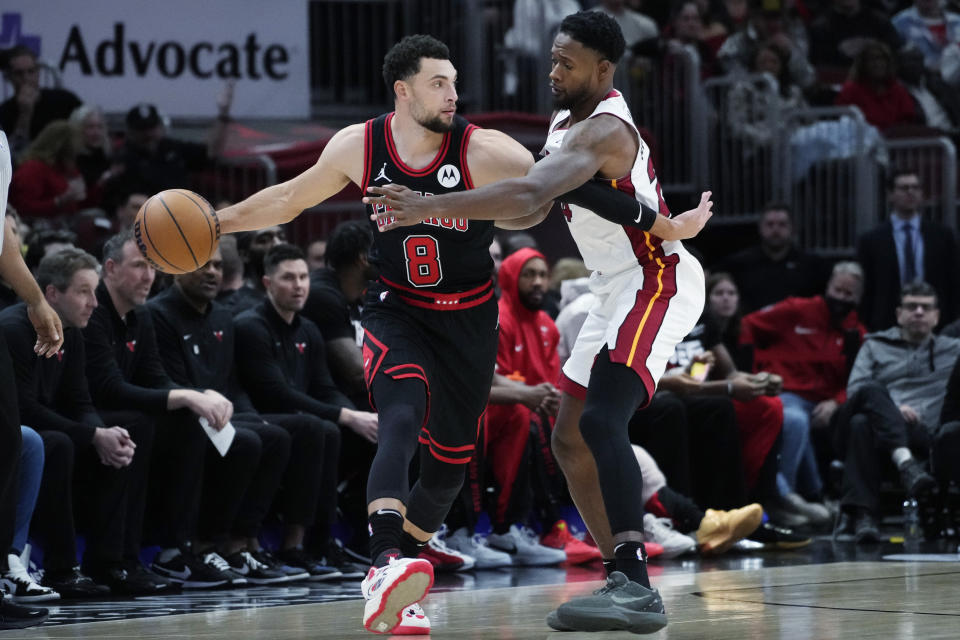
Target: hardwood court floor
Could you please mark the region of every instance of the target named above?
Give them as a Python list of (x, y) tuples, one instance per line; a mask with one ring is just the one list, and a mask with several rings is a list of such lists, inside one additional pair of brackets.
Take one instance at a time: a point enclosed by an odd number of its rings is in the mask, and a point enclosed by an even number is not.
[[(668, 628), (650, 637), (662, 639), (807, 639), (874, 638), (919, 639), (960, 638), (960, 562), (886, 562), (881, 560), (843, 561), (777, 567), (763, 558), (745, 558), (726, 565), (737, 569), (703, 566), (700, 561), (678, 562), (654, 571), (654, 582), (664, 595), (670, 622)], [(42, 627), (33, 630), (0, 632), (0, 638), (100, 638), (111, 639), (224, 638), (235, 640), (268, 638), (282, 640), (328, 638), (347, 640), (376, 637), (364, 631), (359, 623), (362, 610), (355, 583), (329, 594), (333, 601), (285, 606), (268, 606), (247, 594), (247, 608), (216, 608), (200, 613), (162, 616), (162, 611), (140, 612), (153, 617)], [(585, 594), (598, 585), (596, 571), (554, 571), (532, 575), (525, 586), (469, 588), (469, 580), (459, 588), (448, 584), (449, 590), (431, 594), (423, 604), (433, 623), (433, 638), (516, 640), (554, 638), (558, 640), (626, 639), (639, 637), (625, 632), (594, 634), (553, 632), (543, 623), (546, 613), (569, 597)], [(234, 592), (205, 593), (201, 598), (218, 599), (228, 604)], [(165, 601), (157, 597), (151, 604), (161, 610)], [(560, 584), (528, 584), (547, 580)], [(516, 578), (506, 571), (507, 584)]]

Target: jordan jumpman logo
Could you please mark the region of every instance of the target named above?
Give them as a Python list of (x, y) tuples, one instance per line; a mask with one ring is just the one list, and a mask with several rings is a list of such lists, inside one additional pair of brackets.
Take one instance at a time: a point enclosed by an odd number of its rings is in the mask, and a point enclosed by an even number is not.
[(390, 183), (391, 181), (385, 172), (386, 164), (388, 163), (384, 163), (383, 166), (374, 181), (377, 181), (381, 179), (385, 180)]

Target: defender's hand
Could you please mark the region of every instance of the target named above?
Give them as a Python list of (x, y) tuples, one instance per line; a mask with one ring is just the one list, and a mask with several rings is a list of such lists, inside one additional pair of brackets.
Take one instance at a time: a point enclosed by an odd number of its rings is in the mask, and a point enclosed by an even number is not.
[(712, 215), (712, 209), (713, 203), (710, 199), (712, 192), (708, 191), (702, 193), (701, 199), (697, 207), (693, 209), (680, 214), (671, 219), (673, 230), (672, 237), (663, 239), (670, 240), (682, 240), (695, 237), (703, 228)]
[(368, 195), (362, 198), (363, 203), (371, 205), (383, 205), (387, 208), (383, 212), (372, 215), (370, 220), (377, 221), (380, 231), (387, 231), (398, 227), (415, 225), (430, 217), (428, 199), (402, 185), (394, 184), (388, 184), (381, 186), (371, 186), (367, 188)]

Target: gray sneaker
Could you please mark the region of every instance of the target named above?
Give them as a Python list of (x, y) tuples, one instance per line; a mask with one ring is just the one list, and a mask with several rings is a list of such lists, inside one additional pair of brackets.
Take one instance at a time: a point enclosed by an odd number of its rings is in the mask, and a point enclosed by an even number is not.
[(630, 580), (621, 572), (613, 572), (608, 578), (605, 586), (595, 592), (593, 596), (575, 599), (560, 606), (556, 611), (556, 622), (573, 630), (586, 632), (616, 630), (625, 630), (639, 634), (654, 633), (667, 625), (667, 619), (659, 592), (642, 586)]

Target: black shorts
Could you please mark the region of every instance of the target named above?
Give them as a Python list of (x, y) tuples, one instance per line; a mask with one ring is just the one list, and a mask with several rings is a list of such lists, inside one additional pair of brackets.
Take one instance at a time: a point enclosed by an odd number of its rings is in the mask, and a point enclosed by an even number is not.
[(377, 408), (373, 381), (380, 375), (396, 380), (413, 378), (422, 380), (426, 387), (427, 413), (418, 438), (438, 460), (456, 464), (468, 464), (475, 450), (479, 425), (488, 401), (496, 360), (498, 341), (498, 309), (496, 298), (492, 296), (476, 306), (454, 310), (439, 310), (419, 308), (404, 301), (392, 290), (377, 282), (368, 291), (361, 318), (364, 334), (363, 348), (364, 374), (372, 405)]

